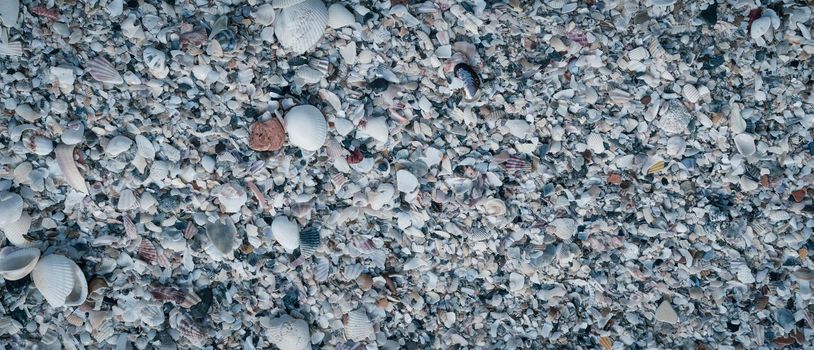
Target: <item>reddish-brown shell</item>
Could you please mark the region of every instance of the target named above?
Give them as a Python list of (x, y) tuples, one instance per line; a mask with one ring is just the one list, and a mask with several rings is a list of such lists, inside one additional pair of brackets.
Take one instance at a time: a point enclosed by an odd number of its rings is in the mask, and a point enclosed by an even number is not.
[(275, 151), (281, 149), (285, 142), (285, 129), (278, 119), (275, 118), (270, 120), (261, 122), (255, 122), (251, 127), (251, 131), (249, 139), (249, 147), (256, 151)]

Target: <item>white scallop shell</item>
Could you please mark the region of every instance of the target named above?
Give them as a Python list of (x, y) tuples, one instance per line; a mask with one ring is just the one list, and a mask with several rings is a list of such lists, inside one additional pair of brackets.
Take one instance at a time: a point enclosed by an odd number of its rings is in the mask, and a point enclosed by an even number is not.
[(138, 207), (138, 200), (134, 193), (131, 189), (126, 189), (120, 192), (117, 204), (117, 209), (120, 211), (124, 211), (134, 209)]
[(19, 220), (22, 214), (23, 204), (24, 203), (22, 197), (15, 193), (9, 192), (0, 192), (0, 228)]
[(86, 64), (86, 71), (96, 80), (100, 82), (115, 85), (125, 83), (122, 77), (112, 64), (102, 56), (98, 56), (90, 61)]
[(169, 73), (169, 69), (166, 64), (166, 56), (163, 52), (151, 47), (144, 49), (143, 53), (143, 57), (144, 63), (150, 72), (154, 77), (158, 79), (162, 79), (166, 77)]
[(308, 324), (303, 320), (299, 319), (295, 319), (288, 315), (284, 315), (273, 319), (267, 319), (267, 322), (260, 322), (268, 328), (266, 334), (269, 339), (275, 346), (281, 350), (303, 350), (310, 349), (310, 330)]
[(296, 223), (291, 221), (286, 216), (278, 216), (273, 221), (271, 225), (272, 234), (275, 240), (285, 249), (290, 252), (292, 252), (298, 248), (300, 244), (300, 234), (299, 229)]
[(8, 241), (15, 246), (20, 247), (29, 247), (34, 243), (25, 237), (29, 230), (31, 225), (31, 216), (27, 213), (23, 212), (20, 216), (19, 219), (11, 223), (0, 226)]
[(734, 136), (734, 140), (736, 148), (741, 155), (746, 156), (750, 156), (755, 153), (756, 149), (755, 141), (753, 136), (746, 133), (742, 133)]
[(31, 273), (32, 279), (36, 287), (52, 307), (71, 306), (77, 306), (82, 304), (88, 296), (88, 286), (83, 272), (75, 262), (65, 256), (59, 255), (48, 255), (40, 259)]
[(223, 212), (228, 213), (234, 213), (239, 212), (243, 205), (247, 202), (248, 194), (243, 188), (235, 184), (229, 183), (221, 186), (213, 191), (213, 193), (218, 199), (221, 205)]
[(69, 122), (63, 130), (61, 137), (62, 141), (67, 145), (74, 145), (84, 141), (84, 124), (80, 121), (73, 121)]
[(27, 275), (33, 270), (39, 259), (40, 255), (39, 249), (35, 248), (27, 248), (17, 249), (9, 247), (5, 247), (0, 252), (0, 276), (7, 280), (17, 280), (21, 279)]
[(355, 23), (355, 18), (353, 14), (344, 6), (340, 4), (336, 3), (331, 5), (328, 9), (328, 24), (331, 28), (336, 29), (351, 25)]
[(356, 341), (362, 341), (369, 338), (371, 339), (375, 338), (375, 333), (373, 325), (368, 316), (365, 310), (360, 308), (349, 313), (345, 325), (345, 334), (347, 338)]
[(275, 8), (286, 8), (300, 3), (306, 0), (273, 0), (271, 5)]
[(492, 236), (492, 232), (489, 230), (483, 227), (476, 227), (471, 229), (470, 236), (470, 240), (476, 242), (490, 239)]
[(771, 26), (771, 18), (767, 16), (762, 16), (752, 22), (750, 34), (753, 39), (758, 39), (768, 32)]
[(109, 141), (105, 148), (105, 153), (111, 157), (115, 157), (124, 152), (130, 149), (134, 142), (126, 136), (118, 135)]
[(302, 105), (291, 108), (285, 116), (286, 126), (286, 130), (289, 139), (292, 144), (306, 151), (315, 151), (322, 147), (327, 136), (328, 126), (323, 114), (315, 107), (311, 105)]
[(323, 36), (328, 20), (328, 12), (322, 0), (306, 0), (297, 4), (284, 8), (276, 20), (274, 28), (275, 34), (282, 47), (296, 54), (304, 53), (316, 45)]
[(666, 149), (667, 154), (671, 156), (676, 157), (683, 155), (683, 154), (686, 149), (686, 142), (683, 137), (679, 136), (673, 136), (667, 140)]
[(345, 266), (343, 272), (344, 277), (347, 281), (351, 281), (356, 280), (356, 279), (364, 270), (364, 266), (360, 264), (356, 263), (352, 264), (350, 264)]
[(0, 24), (6, 27), (14, 27), (18, 19), (20, 10), (20, 4), (19, 0), (4, 0), (0, 2)]
[(648, 50), (643, 47), (640, 46), (628, 52), (628, 58), (632, 61), (642, 61), (650, 57), (650, 52), (649, 54)]
[(605, 150), (604, 142), (604, 138), (600, 135), (596, 133), (591, 133), (586, 139), (586, 143), (589, 149), (593, 152), (599, 154), (603, 153)]
[(551, 229), (550, 232), (559, 238), (563, 240), (567, 240), (571, 238), (576, 233), (577, 229), (577, 225), (574, 219), (568, 218), (559, 218), (552, 221), (549, 225)]
[(688, 101), (692, 103), (694, 103), (698, 102), (700, 98), (700, 94), (698, 90), (694, 85), (690, 84), (686, 84), (685, 86), (684, 84), (682, 91), (684, 98)]
[(386, 117), (375, 117), (367, 119), (365, 124), (363, 128), (360, 128), (360, 132), (362, 135), (370, 137), (377, 141), (384, 143), (388, 142), (389, 134), (389, 130)]

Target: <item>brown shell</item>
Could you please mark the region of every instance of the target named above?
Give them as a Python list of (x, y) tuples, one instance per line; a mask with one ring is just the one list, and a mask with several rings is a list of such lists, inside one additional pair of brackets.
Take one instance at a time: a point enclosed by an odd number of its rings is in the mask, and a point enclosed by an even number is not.
[(256, 151), (275, 151), (281, 149), (285, 142), (285, 129), (279, 120), (275, 118), (270, 120), (261, 122), (256, 122), (252, 125), (249, 140), (249, 144), (250, 148)]

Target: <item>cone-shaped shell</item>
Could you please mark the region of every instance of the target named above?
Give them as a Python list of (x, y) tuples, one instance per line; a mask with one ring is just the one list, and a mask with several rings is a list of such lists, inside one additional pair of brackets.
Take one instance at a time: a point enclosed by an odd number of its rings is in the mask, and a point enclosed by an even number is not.
[(272, 234), (275, 240), (288, 251), (292, 252), (300, 246), (300, 233), (296, 223), (283, 216), (279, 216), (274, 219), (271, 225)]
[(291, 108), (285, 116), (286, 124), (286, 129), (290, 142), (294, 145), (306, 151), (315, 151), (322, 147), (327, 136), (328, 126), (323, 114), (315, 107), (311, 105), (302, 105)]
[(368, 338), (374, 338), (375, 336), (373, 325), (364, 309), (358, 309), (349, 313), (348, 313), (346, 322), (345, 323), (345, 334), (347, 338), (356, 341), (362, 341)]
[(40, 256), (40, 251), (36, 248), (25, 248), (19, 249), (7, 247), (0, 251), (0, 276), (7, 280), (12, 280), (12, 281), (21, 279), (30, 273), (36, 265)]
[(328, 11), (322, 0), (306, 0), (288, 7), (285, 7), (275, 21), (274, 31), (276, 36), (283, 48), (296, 54), (304, 53), (316, 45), (323, 36), (328, 22)]
[(311, 226), (302, 231), (300, 235), (300, 249), (302, 256), (309, 257), (313, 255), (320, 246), (321, 238), (320, 229), (315, 226)]
[(0, 192), (0, 228), (19, 220), (22, 214), (23, 204), (22, 197), (15, 193), (9, 192)]
[(28, 213), (22, 213), (19, 219), (12, 223), (2, 226), (2, 230), (9, 242), (15, 246), (20, 247), (28, 247), (34, 243), (25, 237), (29, 230), (31, 225), (31, 218)]
[(88, 293), (88, 284), (82, 271), (76, 263), (67, 257), (60, 255), (49, 255), (41, 258), (32, 272), (31, 275), (35, 285), (40, 292), (52, 307), (71, 306), (77, 306), (83, 303), (87, 297)]

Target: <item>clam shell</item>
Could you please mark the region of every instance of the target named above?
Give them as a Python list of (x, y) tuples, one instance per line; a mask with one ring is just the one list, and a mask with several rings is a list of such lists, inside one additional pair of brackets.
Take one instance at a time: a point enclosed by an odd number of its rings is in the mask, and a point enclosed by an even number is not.
[(591, 133), (586, 139), (586, 143), (589, 149), (593, 152), (599, 154), (603, 153), (605, 151), (604, 138), (600, 135), (596, 133)]
[(135, 195), (135, 194), (131, 189), (126, 189), (120, 192), (117, 204), (117, 209), (120, 211), (124, 211), (134, 209), (138, 207), (138, 200)]
[(0, 43), (0, 55), (11, 56), (22, 56), (23, 52), (23, 48), (21, 42), (16, 42)]
[(347, 319), (345, 323), (345, 334), (347, 338), (356, 341), (362, 341), (369, 338), (371, 339), (375, 338), (375, 333), (373, 325), (368, 316), (365, 310), (360, 308), (347, 314)]
[(166, 57), (165, 53), (154, 48), (150, 47), (143, 50), (143, 60), (150, 73), (157, 79), (161, 79), (166, 78), (169, 72), (169, 69), (166, 64)]
[(249, 139), (249, 147), (256, 151), (275, 151), (281, 149), (285, 143), (285, 130), (278, 118), (274, 118), (267, 121), (261, 121), (253, 123), (251, 127)]
[(243, 205), (247, 202), (248, 196), (247, 192), (237, 184), (229, 183), (221, 186), (213, 191), (213, 193), (218, 199), (221, 205), (221, 207), (224, 213), (234, 213), (239, 212)]
[(321, 238), (320, 229), (314, 225), (303, 230), (300, 234), (300, 249), (301, 255), (305, 257), (309, 257), (313, 255), (319, 247), (321, 243)]
[(283, 48), (296, 54), (300, 54), (306, 52), (317, 44), (323, 36), (328, 22), (328, 11), (322, 0), (307, 0), (285, 7), (276, 19), (274, 29), (275, 35)]
[(276, 17), (276, 13), (274, 8), (275, 7), (269, 4), (265, 4), (257, 8), (257, 9), (253, 14), (256, 23), (262, 26), (267, 26), (271, 25), (274, 21)]
[(330, 262), (327, 258), (323, 257), (319, 257), (316, 264), (314, 268), (314, 277), (316, 281), (321, 282), (325, 281), (329, 278), (331, 271), (331, 266)]
[(416, 190), (419, 186), (419, 182), (418, 178), (407, 170), (401, 169), (396, 174), (397, 187), (400, 192), (407, 193), (411, 193)]
[(364, 272), (364, 266), (360, 264), (356, 263), (352, 264), (350, 264), (345, 266), (343, 271), (343, 275), (346, 280), (349, 281), (356, 280), (357, 277), (363, 272)]
[(303, 2), (306, 0), (273, 0), (272, 3), (272, 7), (275, 8), (286, 8)]
[(115, 157), (128, 150), (132, 147), (133, 143), (131, 139), (127, 137), (122, 135), (118, 135), (109, 141), (105, 147), (105, 153), (111, 157)]
[(36, 287), (52, 307), (71, 306), (77, 306), (83, 303), (87, 297), (88, 293), (88, 286), (83, 272), (75, 262), (65, 256), (59, 255), (48, 255), (40, 259), (31, 273), (32, 279)]
[(0, 276), (7, 280), (18, 280), (23, 278), (33, 270), (39, 259), (40, 255), (39, 249), (35, 248), (26, 248), (18, 249), (7, 247), (0, 251)]
[(155, 158), (156, 149), (149, 139), (147, 139), (144, 135), (139, 134), (135, 136), (135, 141), (137, 148), (138, 154), (142, 157), (146, 159), (151, 160)]
[(100, 82), (115, 85), (125, 83), (122, 77), (112, 64), (106, 58), (99, 56), (89, 61), (86, 65), (86, 71), (96, 80)]
[(224, 255), (230, 255), (236, 247), (235, 239), (237, 232), (237, 230), (231, 218), (227, 216), (225, 216), (215, 222), (206, 223), (206, 234), (215, 249)]
[(370, 137), (379, 142), (386, 143), (389, 137), (389, 130), (386, 117), (376, 117), (367, 119), (365, 125), (360, 131), (364, 135)]
[(299, 229), (296, 223), (291, 221), (286, 216), (278, 216), (273, 221), (271, 225), (272, 234), (275, 240), (285, 249), (290, 252), (292, 252), (300, 246), (300, 234)]
[(328, 9), (328, 26), (334, 29), (338, 29), (347, 26), (349, 26), (355, 23), (355, 18), (353, 14), (344, 6), (340, 4), (336, 3), (331, 5)]
[(28, 213), (22, 213), (17, 221), (0, 226), (8, 241), (15, 246), (20, 247), (27, 247), (33, 245), (32, 241), (25, 237), (29, 230), (31, 225), (31, 218)]
[(490, 239), (492, 236), (492, 232), (483, 227), (476, 227), (471, 229), (471, 231), (469, 236), (471, 241), (476, 242)]
[(559, 218), (552, 221), (549, 225), (551, 230), (550, 232), (559, 238), (563, 240), (567, 240), (571, 238), (576, 233), (577, 229), (577, 225), (574, 219), (568, 218)]
[(26, 139), (24, 143), (24, 147), (32, 153), (38, 155), (47, 155), (51, 153), (54, 149), (53, 142), (48, 138), (41, 136), (33, 136)]
[(483, 213), (488, 216), (497, 217), (505, 215), (507, 210), (505, 203), (501, 199), (495, 198), (491, 198), (482, 200), (477, 203), (477, 208)]
[(653, 174), (665, 169), (666, 165), (665, 161), (661, 157), (655, 156), (647, 159), (647, 161), (643, 164), (642, 169), (642, 173), (646, 175)]
[(752, 38), (756, 40), (760, 38), (770, 30), (771, 24), (771, 18), (767, 16), (763, 16), (753, 21), (751, 25), (751, 29), (750, 34)]
[(80, 174), (73, 157), (74, 146), (62, 144), (56, 147), (55, 156), (58, 166), (66, 182), (76, 190), (85, 194), (89, 193), (84, 177)]
[(694, 85), (690, 84), (687, 84), (683, 86), (682, 92), (685, 99), (691, 103), (696, 103), (698, 102), (700, 98), (700, 94), (698, 90)]
[(755, 153), (756, 149), (754, 137), (751, 135), (746, 133), (742, 133), (734, 136), (734, 141), (737, 151), (742, 155), (747, 157), (752, 155)]
[(63, 143), (67, 145), (74, 145), (84, 141), (84, 133), (85, 129), (84, 124), (80, 121), (73, 121), (69, 122), (63, 130), (61, 137)]
[(18, 19), (20, 10), (20, 4), (19, 0), (4, 0), (0, 2), (0, 24), (6, 27), (14, 27)]
[(640, 46), (628, 52), (628, 58), (632, 61), (642, 61), (650, 57), (650, 52), (649, 54), (648, 50), (643, 47)]
[(9, 192), (0, 192), (0, 227), (4, 227), (19, 220), (22, 215), (23, 205), (24, 203), (22, 197), (15, 193)]
[(310, 332), (308, 324), (303, 320), (299, 319), (295, 319), (288, 315), (284, 315), (279, 317), (262, 322), (267, 328), (266, 335), (273, 344), (281, 350), (303, 350), (310, 349)]
[(315, 151), (321, 148), (325, 142), (328, 130), (328, 125), (322, 113), (316, 107), (309, 105), (302, 105), (291, 108), (285, 116), (286, 125), (285, 125), (289, 140), (294, 145), (306, 151)]
[(667, 105), (659, 121), (660, 127), (669, 134), (678, 134), (686, 132), (693, 116), (687, 111), (686, 107), (676, 100), (671, 100)]

